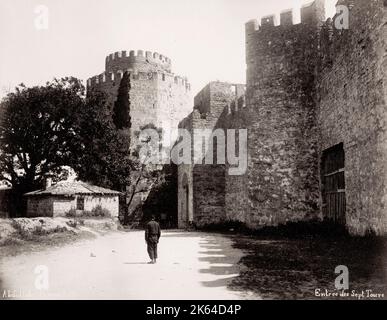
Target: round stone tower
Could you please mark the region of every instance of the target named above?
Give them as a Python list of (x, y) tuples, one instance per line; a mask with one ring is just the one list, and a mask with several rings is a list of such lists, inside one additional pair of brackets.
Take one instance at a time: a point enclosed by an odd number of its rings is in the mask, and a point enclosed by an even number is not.
[(140, 51), (122, 51), (111, 54), (105, 58), (105, 72), (87, 80), (87, 90), (96, 89), (102, 91), (108, 94), (109, 100), (112, 107), (116, 100), (119, 86), (124, 73), (127, 72), (130, 74), (130, 84), (131, 88), (129, 92), (130, 106), (130, 112), (132, 124), (132, 131), (135, 135), (144, 127), (150, 125), (163, 129), (163, 135), (172, 145), (174, 137), (172, 132), (177, 129), (180, 121), (190, 113), (192, 106), (191, 88), (187, 79), (176, 75), (172, 73), (171, 60), (162, 54), (139, 50)]

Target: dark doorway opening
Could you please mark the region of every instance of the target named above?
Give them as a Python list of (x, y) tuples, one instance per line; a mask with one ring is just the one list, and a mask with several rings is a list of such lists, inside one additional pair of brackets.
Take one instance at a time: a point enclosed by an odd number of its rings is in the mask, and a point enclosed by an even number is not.
[(185, 187), (185, 217), (187, 222), (189, 222), (189, 189), (188, 185), (186, 186)]
[(181, 217), (180, 215), (181, 221), (183, 226), (188, 227), (189, 225), (189, 196), (190, 198), (189, 189), (188, 178), (186, 172), (183, 176), (182, 181), (183, 192), (181, 202)]
[(343, 143), (342, 143), (324, 151), (322, 155), (321, 167), (322, 199), (322, 206), (323, 216), (325, 220), (328, 220), (337, 224), (346, 225), (346, 213), (345, 168), (345, 155)]

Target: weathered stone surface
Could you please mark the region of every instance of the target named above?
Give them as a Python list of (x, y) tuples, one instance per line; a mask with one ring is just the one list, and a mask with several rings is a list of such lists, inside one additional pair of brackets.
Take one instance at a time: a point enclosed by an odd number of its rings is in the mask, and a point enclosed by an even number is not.
[(180, 121), (189, 114), (191, 107), (191, 88), (187, 79), (173, 74), (171, 70), (171, 59), (157, 53), (145, 52), (140, 50), (137, 52), (119, 52), (109, 55), (106, 59), (106, 68), (103, 74), (88, 79), (88, 89), (98, 89), (108, 94), (112, 107), (117, 97), (118, 90), (123, 73), (129, 72), (131, 76), (131, 89), (129, 93), (130, 99), (130, 111), (133, 136), (137, 135), (142, 127), (152, 124), (156, 127), (164, 129), (164, 136), (169, 136), (172, 130), (176, 130)]
[[(200, 162), (189, 165), (179, 165), (179, 204), (178, 208), (179, 212), (179, 227), (185, 227), (189, 221), (200, 227), (211, 224), (223, 222), (227, 220), (225, 209), (226, 180), (225, 165), (217, 165), (217, 158), (214, 156), (214, 165), (206, 165), (204, 159)], [(245, 87), (243, 84), (234, 84), (219, 82), (210, 82), (195, 98), (195, 104), (194, 111), (185, 120), (181, 122), (179, 127), (186, 129), (191, 133), (192, 141), (191, 145), (192, 155), (192, 162), (194, 159), (195, 143), (199, 142), (198, 136), (194, 134), (194, 130), (201, 129), (206, 129), (213, 130), (217, 128), (224, 128), (219, 123), (220, 118), (232, 102), (244, 95)], [(214, 143), (214, 153), (216, 153), (216, 143)], [(206, 141), (206, 150), (208, 150), (208, 141)], [(207, 154), (203, 153), (203, 157)]]
[[(260, 25), (255, 19), (246, 23), (247, 86), (245, 104), (224, 99), (213, 105), (210, 98), (211, 86), (205, 88), (195, 99), (196, 110), (181, 125), (191, 130), (197, 126), (214, 129), (219, 128), (229, 129), (233, 128), (248, 129), (248, 170), (244, 176), (228, 177), (227, 166), (201, 168), (189, 167), (179, 168), (179, 186), (184, 172), (193, 193), (191, 219), (206, 224), (228, 220), (244, 222), (250, 227), (273, 226), (290, 222), (323, 219), (321, 196), (321, 164), (323, 151), (342, 143), (345, 151), (345, 182), (346, 206), (345, 221), (350, 233), (361, 235), (371, 231), (379, 235), (387, 235), (387, 113), (386, 109), (387, 91), (387, 6), (385, 0), (365, 0), (339, 1), (338, 5), (347, 5), (350, 14), (348, 31), (335, 28), (336, 17), (325, 22), (323, 0), (317, 0), (302, 8), (300, 24), (292, 25), (292, 16), (289, 12), (282, 15), (280, 25), (276, 27), (272, 16), (264, 17)], [(184, 198), (179, 190), (179, 201)]]
[(248, 211), (246, 220), (251, 227), (257, 227), (263, 225), (276, 225), (288, 222), (315, 218), (319, 217), (319, 200), (317, 146), (316, 110), (314, 98), (315, 92), (314, 83), (315, 77), (314, 70), (318, 56), (317, 22), (323, 17), (320, 8), (313, 5), (304, 9), (302, 15), (303, 23), (296, 25), (267, 26), (258, 30), (250, 30), (248, 22), (246, 30), (247, 91), (246, 96), (247, 111), (249, 122), (249, 156), (247, 193), (248, 197)]
[(352, 233), (361, 234), (371, 230), (379, 234), (387, 234), (387, 132), (386, 110), (387, 89), (387, 9), (382, 0), (357, 0), (351, 10), (349, 30), (345, 30), (341, 33), (334, 29), (330, 39), (327, 33), (327, 28), (323, 28), (322, 57), (317, 84), (318, 93), (317, 99), (320, 151), (328, 148), (339, 143), (343, 143), (345, 151), (345, 171), (347, 206), (346, 215), (346, 223)]
[[(140, 132), (143, 128), (152, 126), (162, 130), (163, 148), (167, 148), (172, 146), (176, 138), (175, 133), (180, 121), (190, 113), (192, 106), (191, 86), (187, 79), (176, 75), (172, 73), (171, 60), (164, 56), (157, 53), (146, 52), (139, 50), (138, 52), (130, 51), (117, 52), (106, 57), (105, 72), (102, 74), (88, 79), (88, 90), (95, 89), (105, 92), (108, 96), (110, 105), (113, 106), (116, 100), (119, 86), (124, 72), (130, 73), (130, 87), (129, 95), (130, 103), (131, 129), (131, 143), (134, 149), (140, 144), (138, 140)], [(149, 195), (149, 190), (135, 195), (133, 200), (129, 208), (129, 212), (133, 214), (137, 208), (142, 205)]]

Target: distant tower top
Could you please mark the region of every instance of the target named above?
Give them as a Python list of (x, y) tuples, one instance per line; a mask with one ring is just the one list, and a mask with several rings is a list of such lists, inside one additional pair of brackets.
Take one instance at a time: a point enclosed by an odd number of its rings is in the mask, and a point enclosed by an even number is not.
[(171, 60), (167, 57), (161, 54), (154, 52), (140, 50), (136, 51), (132, 50), (130, 51), (122, 51), (113, 53), (106, 57), (106, 72), (116, 72), (119, 70), (135, 70), (139, 72), (143, 72), (162, 71), (170, 73), (171, 71)]

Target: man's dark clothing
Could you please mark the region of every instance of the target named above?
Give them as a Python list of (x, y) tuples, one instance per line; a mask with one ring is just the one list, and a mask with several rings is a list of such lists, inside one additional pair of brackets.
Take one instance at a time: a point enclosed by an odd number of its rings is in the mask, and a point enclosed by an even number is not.
[(161, 230), (159, 225), (156, 221), (152, 220), (147, 224), (145, 232), (145, 239), (147, 243), (149, 256), (152, 261), (156, 260), (158, 258), (157, 251), (157, 247), (161, 234)]

